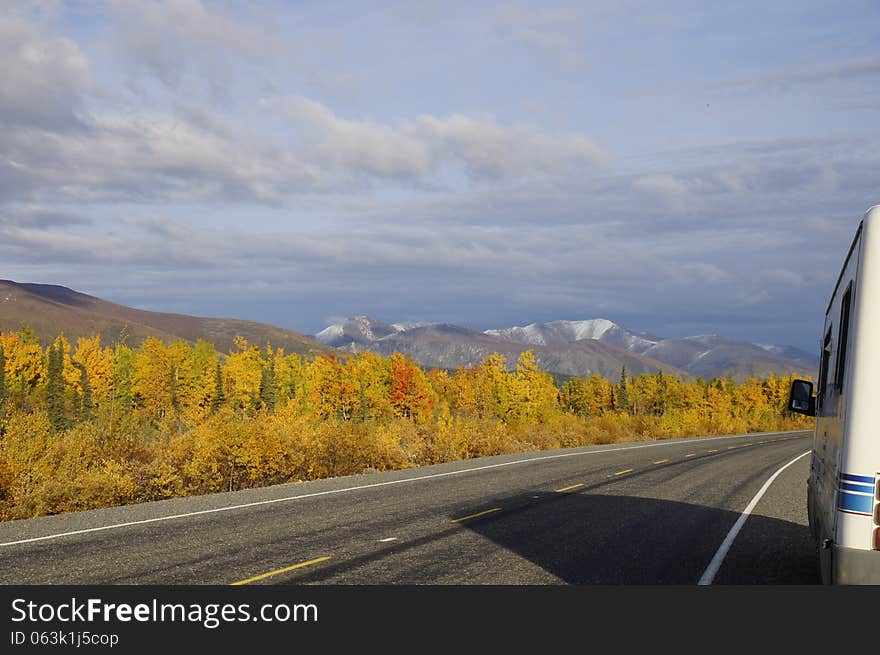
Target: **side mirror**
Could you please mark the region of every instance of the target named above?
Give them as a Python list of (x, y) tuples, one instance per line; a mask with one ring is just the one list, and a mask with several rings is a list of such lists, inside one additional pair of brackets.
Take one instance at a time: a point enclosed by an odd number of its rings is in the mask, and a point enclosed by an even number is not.
[(793, 412), (811, 416), (816, 416), (816, 402), (813, 396), (813, 383), (809, 381), (797, 379), (792, 381), (789, 398), (788, 409)]

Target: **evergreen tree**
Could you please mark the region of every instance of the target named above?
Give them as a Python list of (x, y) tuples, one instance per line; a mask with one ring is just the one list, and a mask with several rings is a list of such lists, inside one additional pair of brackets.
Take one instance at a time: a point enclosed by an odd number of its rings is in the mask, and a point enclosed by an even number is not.
[(617, 404), (620, 409), (630, 414), (630, 404), (629, 395), (627, 389), (627, 378), (625, 365), (623, 365), (621, 370), (620, 381), (618, 387)]
[(663, 375), (662, 370), (658, 370), (657, 377), (658, 399), (657, 414), (662, 415), (666, 413), (667, 399), (667, 387), (666, 380)]
[(114, 405), (118, 405), (121, 411), (126, 412), (131, 410), (135, 401), (135, 395), (132, 389), (132, 380), (133, 362), (135, 354), (133, 350), (127, 346), (120, 344), (115, 347), (114, 358), (114, 363), (112, 399)]
[(365, 422), (370, 418), (369, 407), (366, 394), (366, 388), (362, 381), (359, 385), (358, 392), (357, 410), (356, 417), (359, 422)]
[(92, 414), (94, 407), (91, 388), (87, 371), (84, 365), (75, 361), (73, 365), (77, 367), (81, 374), (81, 380), (82, 394), (80, 400), (79, 419), (82, 421), (88, 421), (92, 419)]
[(23, 344), (30, 345), (39, 345), (39, 339), (34, 331), (28, 326), (23, 322), (21, 322), (20, 338)]
[(268, 367), (262, 367), (259, 395), (261, 406), (271, 412), (275, 410), (276, 397), (275, 386), (274, 363), (274, 358), (270, 363)]
[(70, 417), (69, 422), (66, 418), (65, 422), (66, 428), (74, 424), (78, 421), (82, 411), (82, 397), (74, 388), (66, 391), (65, 417)]
[(212, 412), (216, 412), (225, 401), (225, 396), (223, 388), (223, 376), (220, 362), (218, 361), (216, 365), (215, 382), (215, 392), (212, 398), (211, 405)]
[(53, 432), (58, 432), (66, 427), (66, 417), (64, 393), (65, 389), (63, 374), (64, 353), (62, 347), (53, 344), (49, 349), (48, 356), (46, 398), (48, 415)]
[(169, 368), (169, 383), (170, 405), (174, 412), (179, 412), (178, 382), (178, 373), (177, 366), (172, 362)]

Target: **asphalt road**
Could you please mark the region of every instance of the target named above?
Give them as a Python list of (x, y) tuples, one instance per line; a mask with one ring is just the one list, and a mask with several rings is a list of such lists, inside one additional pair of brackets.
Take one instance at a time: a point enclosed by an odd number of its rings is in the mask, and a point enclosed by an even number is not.
[[(324, 480), (19, 521), (0, 523), (0, 584), (697, 584), (738, 518), (772, 475), (810, 448), (809, 432), (798, 432), (619, 444), (476, 459), (410, 470)], [(714, 574), (713, 584), (818, 584), (817, 553), (806, 523), (806, 491), (809, 457), (801, 457), (779, 474), (754, 507)]]

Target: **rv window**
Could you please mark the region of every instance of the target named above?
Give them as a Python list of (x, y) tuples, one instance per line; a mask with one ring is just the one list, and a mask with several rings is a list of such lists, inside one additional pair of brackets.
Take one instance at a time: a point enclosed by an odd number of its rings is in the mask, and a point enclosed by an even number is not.
[(818, 395), (817, 400), (818, 410), (821, 410), (824, 402), (830, 357), (831, 347), (831, 327), (830, 325), (823, 341), (823, 345), (820, 366), (818, 385)]
[(850, 320), (850, 309), (852, 293), (852, 282), (851, 282), (842, 300), (838, 341), (835, 372), (835, 386), (839, 392), (843, 390), (849, 324)]

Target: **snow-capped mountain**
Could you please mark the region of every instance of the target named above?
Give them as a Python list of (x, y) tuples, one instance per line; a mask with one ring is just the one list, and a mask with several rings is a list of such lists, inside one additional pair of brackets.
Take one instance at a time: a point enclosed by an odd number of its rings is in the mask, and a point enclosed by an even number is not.
[(332, 324), (314, 336), (318, 342), (335, 347), (347, 347), (353, 344), (368, 344), (388, 336), (409, 329), (417, 324), (390, 324), (364, 316), (356, 316), (345, 319), (342, 323)]
[[(425, 366), (452, 368), (476, 365), (488, 354), (499, 351), (513, 363), (522, 351), (532, 348), (540, 367), (547, 371), (568, 375), (587, 375), (596, 373), (610, 377), (618, 376), (622, 365), (634, 374), (659, 370), (676, 375), (702, 376), (706, 379), (731, 374), (740, 380), (751, 375), (761, 377), (771, 373), (812, 373), (817, 363), (809, 354), (787, 346), (768, 346), (730, 340), (718, 335), (702, 335), (673, 339), (667, 339), (632, 331), (605, 318), (571, 321), (560, 321), (488, 330), (482, 333), (455, 325), (426, 323), (387, 323), (359, 315), (330, 326), (314, 337), (320, 342), (351, 351), (371, 350), (386, 355), (396, 352), (406, 353)], [(801, 354), (796, 358), (781, 354)]]
[(545, 344), (524, 343), (450, 324), (417, 324), (412, 327), (397, 324), (401, 329), (387, 331), (395, 325), (362, 317), (355, 317), (331, 326), (315, 336), (317, 340), (354, 352), (369, 350), (388, 356), (395, 352), (405, 353), (424, 366), (452, 369), (477, 365), (490, 354), (497, 353), (504, 355), (512, 367), (524, 350), (533, 350), (539, 368), (553, 373), (570, 376), (602, 375), (608, 377), (618, 376), (624, 365), (632, 374), (651, 373), (661, 370), (672, 375), (687, 375), (685, 372), (609, 343), (594, 339), (585, 339), (572, 343), (562, 341)]
[(778, 346), (737, 341), (713, 334), (666, 339), (643, 333), (633, 332), (607, 319), (593, 319), (581, 321), (559, 321), (486, 331), (492, 334), (523, 343), (573, 343), (586, 339), (593, 339), (614, 344), (631, 352), (646, 356), (698, 376), (710, 378), (731, 373), (736, 377), (743, 378), (750, 375), (763, 376), (771, 372), (809, 372), (817, 367), (817, 359), (806, 352), (790, 346)]
[(654, 345), (658, 340), (647, 335), (632, 332), (607, 319), (596, 319), (573, 321), (560, 320), (538, 324), (533, 323), (527, 326), (488, 330), (484, 333), (502, 338), (527, 344), (542, 345), (572, 343), (586, 339), (602, 340), (636, 352)]

